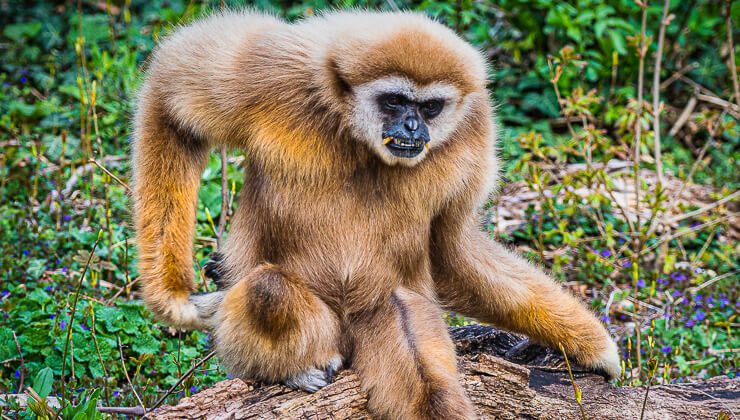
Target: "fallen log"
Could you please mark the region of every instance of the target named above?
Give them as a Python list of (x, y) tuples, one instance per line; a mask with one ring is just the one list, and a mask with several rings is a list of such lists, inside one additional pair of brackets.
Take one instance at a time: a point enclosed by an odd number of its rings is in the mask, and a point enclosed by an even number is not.
[[(582, 419), (570, 379), (560, 355), (552, 350), (530, 343), (527, 339), (486, 326), (473, 325), (450, 329), (457, 346), (460, 378), (482, 419)], [(314, 394), (293, 390), (281, 385), (265, 385), (254, 381), (237, 379), (221, 382), (210, 388), (180, 401), (176, 406), (162, 406), (146, 416), (151, 419), (183, 419), (198, 418), (221, 419), (361, 419), (370, 418), (366, 409), (367, 397), (360, 390), (358, 376), (351, 370), (345, 370), (328, 386)], [(740, 380), (722, 376), (697, 383), (654, 385), (649, 390), (644, 419), (716, 419), (723, 410), (729, 419), (736, 419), (740, 412)], [(615, 387), (599, 376), (576, 369), (574, 373), (575, 380), (582, 390), (582, 402), (588, 419), (640, 419), (645, 395), (645, 387)]]

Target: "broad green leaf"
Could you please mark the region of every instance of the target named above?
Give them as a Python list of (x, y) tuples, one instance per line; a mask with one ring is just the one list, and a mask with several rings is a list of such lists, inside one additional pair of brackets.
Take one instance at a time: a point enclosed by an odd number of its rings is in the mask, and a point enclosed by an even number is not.
[(51, 391), (54, 378), (53, 372), (51, 368), (47, 367), (38, 372), (33, 384), (33, 388), (40, 397), (44, 398), (49, 395)]

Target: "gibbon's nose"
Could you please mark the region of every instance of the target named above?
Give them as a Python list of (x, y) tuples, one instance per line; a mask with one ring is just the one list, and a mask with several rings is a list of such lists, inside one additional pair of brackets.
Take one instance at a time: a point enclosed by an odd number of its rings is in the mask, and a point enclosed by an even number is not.
[(412, 133), (418, 130), (419, 126), (419, 122), (417, 118), (412, 116), (412, 117), (407, 118), (404, 123), (404, 126)]

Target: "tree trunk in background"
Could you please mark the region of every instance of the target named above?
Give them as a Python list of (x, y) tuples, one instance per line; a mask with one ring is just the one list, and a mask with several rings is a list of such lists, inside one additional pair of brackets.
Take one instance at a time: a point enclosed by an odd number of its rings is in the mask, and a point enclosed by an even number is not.
[[(474, 325), (450, 329), (458, 349), (461, 380), (482, 419), (581, 419), (581, 413), (575, 400), (573, 388), (561, 357), (554, 351), (528, 342), (525, 338), (484, 326)], [(366, 408), (366, 396), (359, 390), (359, 379), (352, 370), (345, 370), (327, 387), (314, 394), (292, 390), (280, 385), (263, 385), (253, 381), (232, 380), (220, 382), (213, 387), (180, 401), (177, 406), (163, 406), (147, 416), (152, 419), (197, 418), (273, 419), (277, 418), (324, 419), (350, 419), (369, 418)], [(654, 385), (650, 389), (644, 419), (717, 419), (720, 410), (724, 410), (730, 419), (737, 419), (740, 414), (740, 380), (719, 377), (692, 384)], [(614, 387), (597, 375), (574, 371), (575, 380), (582, 390), (582, 402), (588, 419), (640, 419), (645, 392), (644, 388)]]

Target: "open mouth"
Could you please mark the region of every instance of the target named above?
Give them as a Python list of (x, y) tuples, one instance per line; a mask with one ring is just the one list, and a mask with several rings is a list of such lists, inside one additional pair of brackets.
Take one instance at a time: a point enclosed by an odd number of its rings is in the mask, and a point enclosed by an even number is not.
[(414, 140), (388, 136), (384, 139), (382, 144), (386, 146), (389, 151), (395, 156), (399, 157), (410, 158), (414, 157), (421, 153), (426, 145), (428, 149), (428, 145), (421, 140)]

